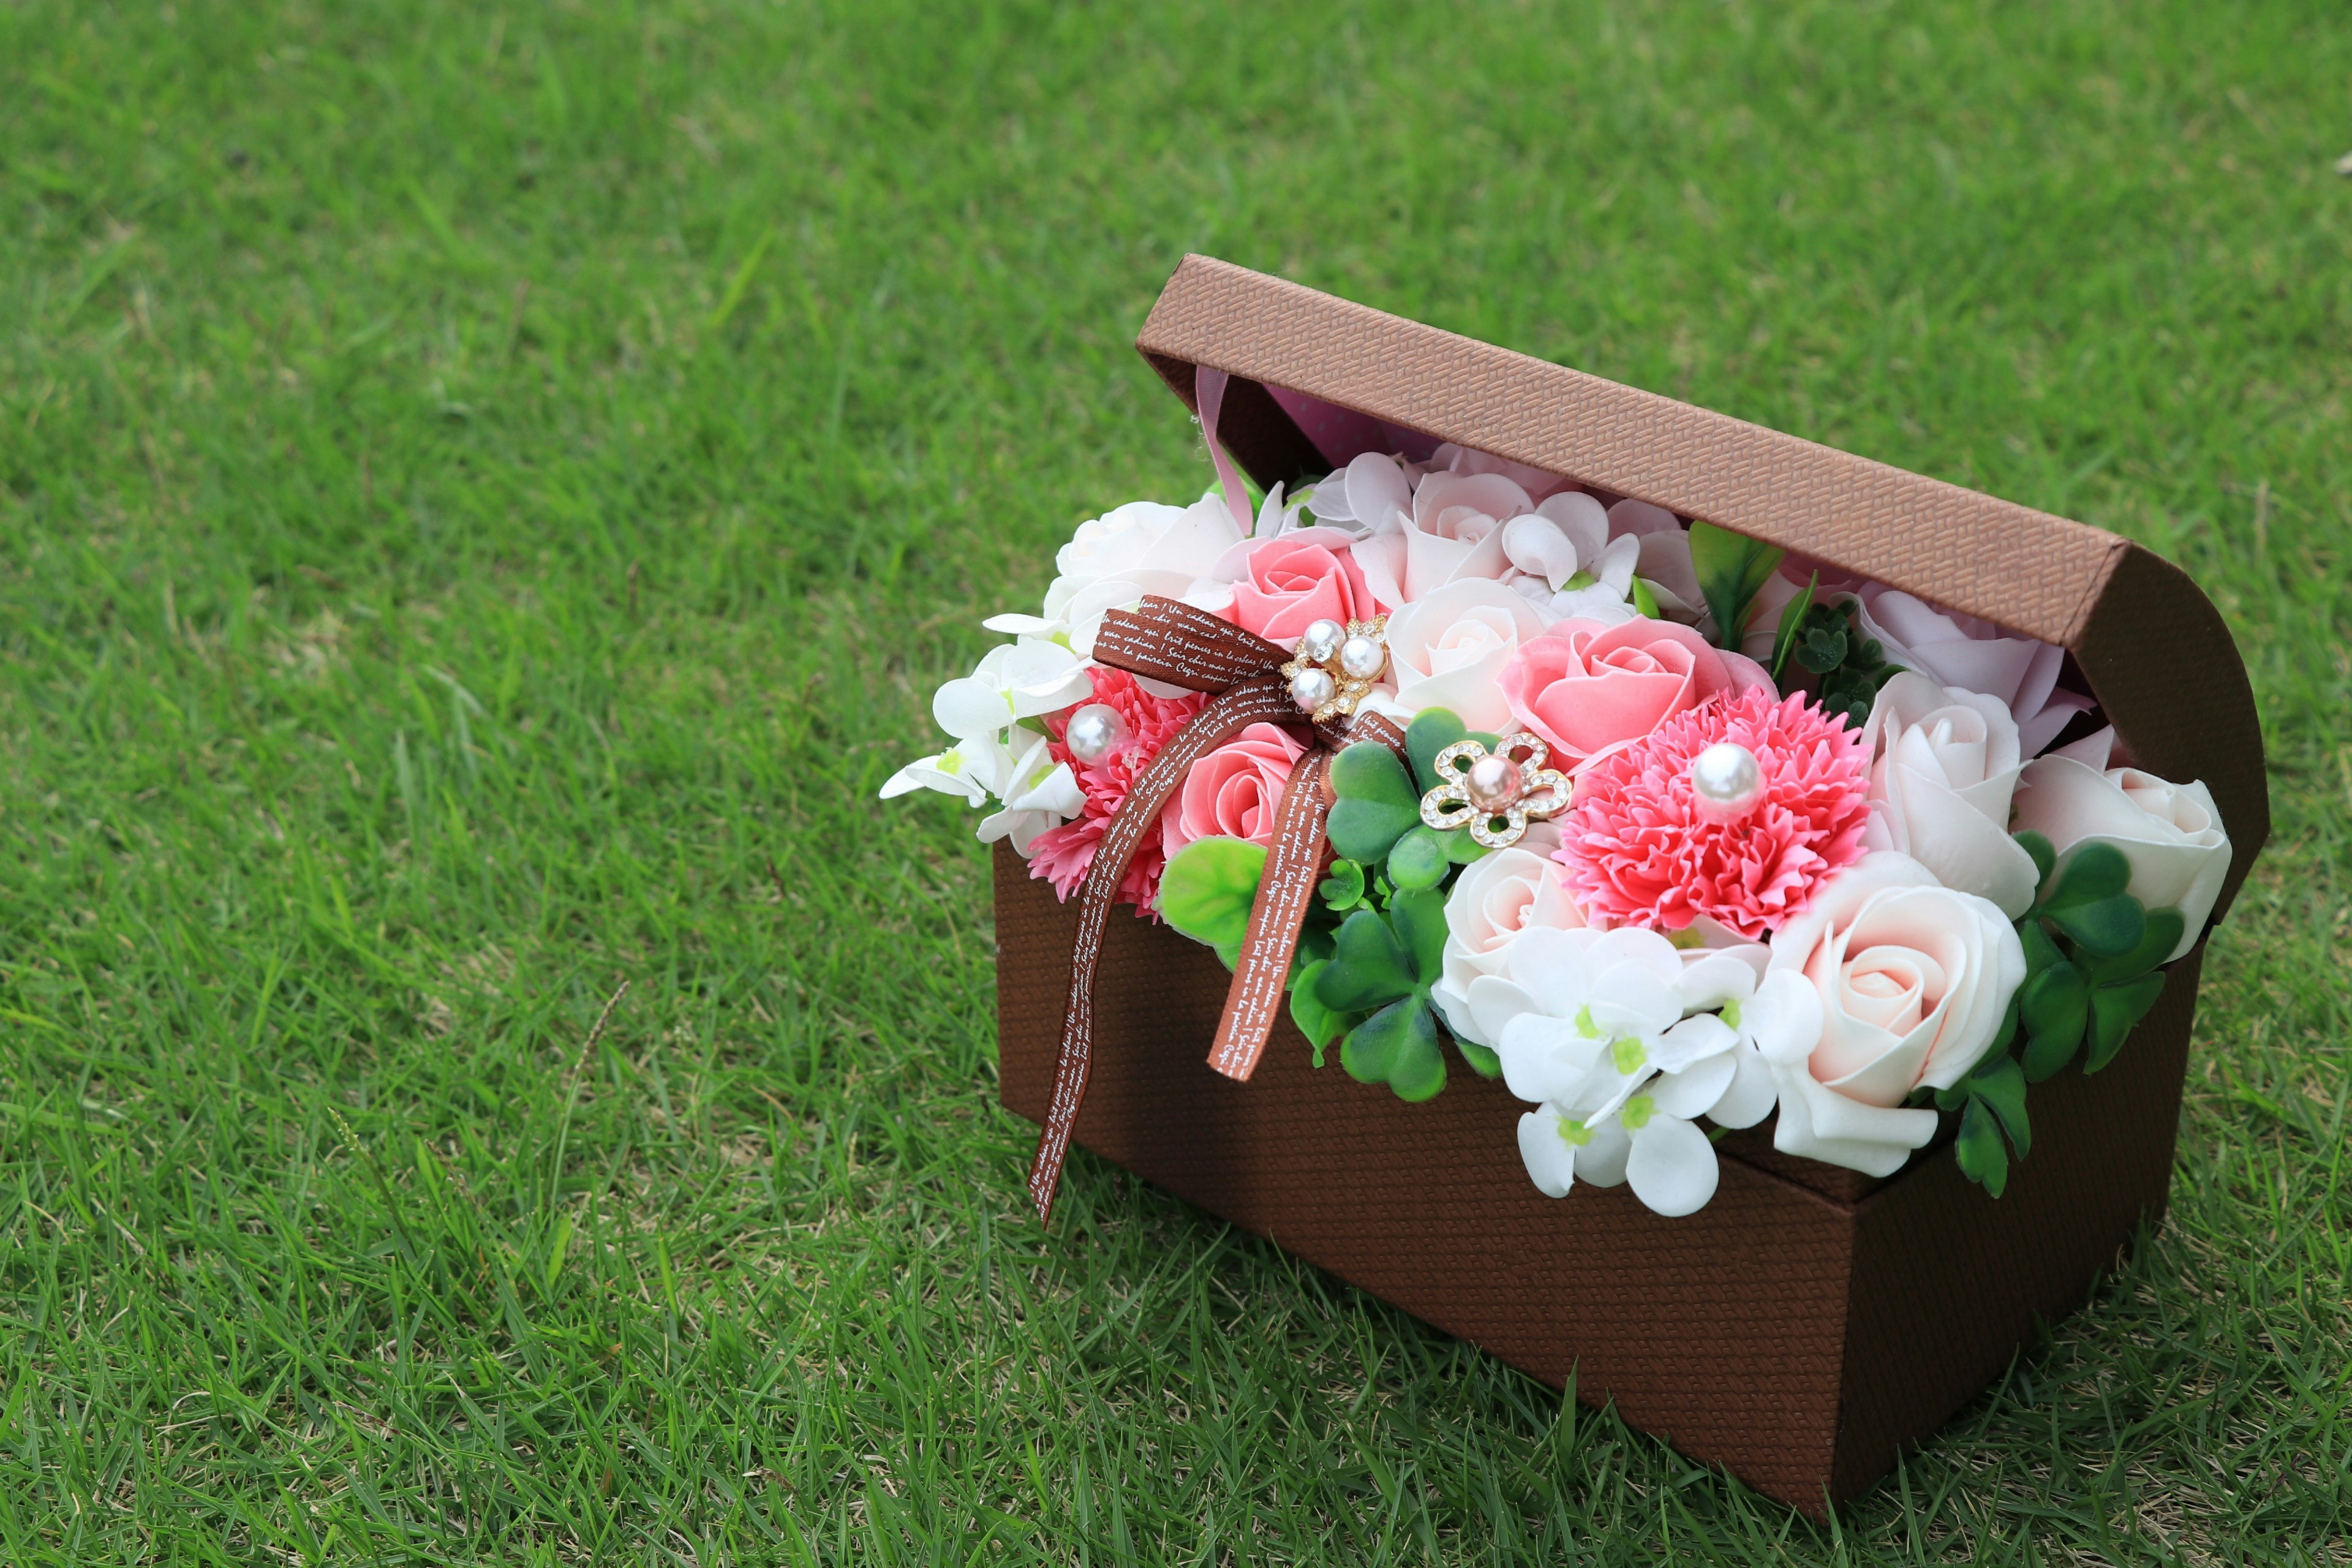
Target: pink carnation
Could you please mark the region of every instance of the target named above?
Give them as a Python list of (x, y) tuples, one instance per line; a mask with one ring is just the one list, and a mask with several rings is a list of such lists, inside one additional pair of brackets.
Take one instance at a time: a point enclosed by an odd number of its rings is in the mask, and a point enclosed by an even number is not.
[[(1171, 739), (1182, 731), (1207, 702), (1200, 693), (1167, 700), (1144, 691), (1131, 673), (1098, 665), (1087, 670), (1094, 689), (1088, 700), (1111, 706), (1124, 718), (1132, 742), (1091, 765), (1081, 764), (1062, 742), (1073, 707), (1044, 717), (1052, 758), (1069, 764), (1086, 796), (1080, 816), (1039, 836), (1031, 848), (1030, 875), (1048, 880), (1060, 899), (1066, 900), (1084, 880), (1100, 840), (1136, 778)], [(1137, 905), (1139, 913), (1149, 913), (1157, 896), (1166, 858), (1159, 832), (1148, 832), (1121, 881), (1117, 901)]]
[[(1645, 738), (1600, 762), (1580, 778), (1555, 858), (1564, 864), (1570, 890), (1596, 923), (1680, 931), (1704, 914), (1751, 940), (1758, 940), (1802, 910), (1827, 879), (1861, 858), (1868, 816), (1868, 753), (1860, 732), (1811, 705), (1801, 693), (1777, 701), (1769, 689), (1752, 689), (1721, 697), (1666, 721)], [(1741, 820), (1718, 826), (1696, 811), (1690, 778), (1692, 762), (1706, 748), (1727, 740), (1744, 746), (1757, 757), (1764, 783), (1764, 801)]]

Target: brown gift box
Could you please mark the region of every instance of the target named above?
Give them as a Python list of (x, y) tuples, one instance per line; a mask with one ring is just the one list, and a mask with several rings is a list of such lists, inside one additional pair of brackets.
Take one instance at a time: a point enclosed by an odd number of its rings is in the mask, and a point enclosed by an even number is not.
[[(2036, 1323), (2071, 1312), (2166, 1199), (2202, 945), (2172, 965), (2164, 994), (2107, 1068), (2091, 1077), (2072, 1067), (2031, 1091), (2032, 1145), (1998, 1201), (1959, 1173), (1948, 1134), (1885, 1181), (1774, 1152), (1770, 1122), (1720, 1139), (1721, 1185), (1710, 1205), (1685, 1219), (1652, 1215), (1622, 1186), (1546, 1198), (1528, 1181), (1516, 1146), (1518, 1100), (1455, 1064), (1444, 1094), (1419, 1106), (1324, 1068), (1286, 1018), (1251, 1082), (1229, 1081), (1205, 1064), (1230, 978), (1210, 950), (1120, 910), (1102, 949), (1091, 1083), (1074, 1133), (1081, 1145), (1549, 1383), (1597, 1405), (1815, 1517), (1865, 1488), (2006, 1366)], [(2210, 787), (2235, 849), (2220, 919), (2268, 832), (2260, 730), (2242, 663), (2221, 617), (2185, 574), (2118, 536), (1195, 256), (1185, 258), (1150, 314), (1138, 347), (1189, 405), (1198, 366), (1229, 373), (1218, 434), (1261, 484), (1319, 474), (1333, 464), (1303, 430), (1369, 417), (1575, 479), (1605, 501), (1629, 496), (1720, 525), (2062, 647), (2137, 766)], [(1002, 1097), (1007, 1108), (1041, 1120), (1051, 1091), (1077, 914), (1001, 845), (995, 863)]]

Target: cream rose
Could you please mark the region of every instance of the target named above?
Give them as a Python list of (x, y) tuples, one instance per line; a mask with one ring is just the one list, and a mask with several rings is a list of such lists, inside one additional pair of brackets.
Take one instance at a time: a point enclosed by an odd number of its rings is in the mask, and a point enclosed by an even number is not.
[(1986, 898), (2013, 920), (2031, 906), (2039, 879), (2033, 861), (2009, 834), (2010, 802), (2022, 766), (2017, 726), (2007, 705), (1987, 695), (1940, 686), (1923, 676), (1907, 671), (1895, 675), (1880, 690), (1864, 734), (1873, 752), (1869, 847), (1902, 851), (1923, 864), (1944, 886)]
[(1522, 644), (1533, 640), (1546, 629), (1543, 616), (1527, 599), (1489, 578), (1455, 582), (1397, 611), (1388, 623), (1386, 638), (1391, 659), (1392, 694), (1379, 695), (1369, 708), (1397, 717), (1408, 717), (1432, 706), (1451, 709), (1474, 731), (1499, 731), (1511, 725), (1511, 711), (1496, 679)]
[(1768, 1051), (1782, 1093), (1775, 1148), (1878, 1175), (1890, 1174), (1936, 1133), (1935, 1112), (1901, 1107), (1914, 1089), (1948, 1088), (1974, 1068), (1990, 1046), (2026, 970), (2022, 946), (2011, 922), (1988, 900), (1940, 886), (1924, 866), (1906, 855), (1884, 851), (1871, 854), (1838, 877), (1774, 937), (1769, 969), (1801, 973), (1822, 1003), (1821, 1035), (1809, 1049), (1794, 1036)]
[(2091, 699), (2056, 688), (2064, 656), (2058, 647), (2011, 635), (1995, 624), (1976, 617), (1941, 612), (1912, 595), (1873, 584), (1860, 590), (1862, 631), (1880, 642), (1888, 663), (1922, 673), (1946, 687), (1989, 694), (2009, 708), (2018, 727), (2022, 755), (2032, 758), (2047, 749), (2074, 715), (2093, 706)]
[(2025, 766), (2016, 794), (2014, 826), (2040, 833), (2052, 842), (2061, 871), (2084, 843), (2111, 843), (2132, 866), (2127, 890), (2151, 910), (2177, 908), (2183, 917), (2183, 936), (2166, 962), (2180, 957), (2197, 943), (2228, 873), (2232, 851), (2218, 807), (2202, 782), (2175, 784), (2134, 767), (2103, 768), (2113, 732), (2105, 731)]
[(1552, 823), (1532, 823), (1517, 845), (1484, 856), (1462, 871), (1444, 905), (1447, 931), (1442, 975), (1431, 996), (1454, 1034), (1491, 1047), (1497, 1043), (1486, 1037), (1474, 1020), (1467, 993), (1475, 979), (1501, 973), (1511, 943), (1521, 932), (1536, 929), (1577, 930), (1586, 923), (1549, 857), (1558, 847), (1558, 829)]
[(1069, 647), (1081, 656), (1091, 657), (1094, 637), (1103, 616), (1110, 610), (1134, 607), (1148, 594), (1181, 600), (1244, 536), (1221, 496), (1213, 492), (1189, 508), (1150, 502), (1132, 502), (1082, 524), (1055, 557), (1058, 574), (1047, 589), (1041, 616), (1003, 615), (982, 623), (991, 629), (1044, 637), (1066, 637)]
[(1498, 580), (1511, 568), (1504, 548), (1504, 523), (1535, 510), (1534, 501), (1521, 487), (1501, 474), (1433, 472), (1423, 477), (1414, 490), (1410, 515), (1391, 514), (1394, 526), (1377, 531), (1356, 545), (1356, 558), (1375, 598), (1391, 608), (1422, 599), (1448, 584), (1473, 579)]

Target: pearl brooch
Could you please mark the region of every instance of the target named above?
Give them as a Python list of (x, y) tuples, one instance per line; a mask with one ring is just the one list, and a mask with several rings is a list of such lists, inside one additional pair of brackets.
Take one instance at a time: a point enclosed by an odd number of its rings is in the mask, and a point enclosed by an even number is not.
[(1433, 760), (1433, 769), (1444, 781), (1423, 795), (1419, 812), (1423, 823), (1440, 831), (1466, 826), (1474, 841), (1488, 848), (1507, 848), (1523, 836), (1529, 821), (1548, 819), (1567, 809), (1573, 786), (1560, 772), (1548, 768), (1549, 745), (1532, 733), (1518, 731), (1503, 737), (1491, 751), (1477, 740), (1465, 739), (1441, 749)]
[(1369, 620), (1341, 623), (1327, 618), (1310, 623), (1294, 646), (1294, 658), (1280, 668), (1294, 702), (1316, 722), (1353, 713), (1386, 671), (1389, 660), (1384, 639), (1386, 616), (1375, 616)]

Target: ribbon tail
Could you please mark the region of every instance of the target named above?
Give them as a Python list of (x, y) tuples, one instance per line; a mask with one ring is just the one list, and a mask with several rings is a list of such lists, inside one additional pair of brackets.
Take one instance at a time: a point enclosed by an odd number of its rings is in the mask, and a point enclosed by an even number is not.
[(1234, 686), (1213, 700), (1158, 753), (1130, 786), (1121, 808), (1097, 845), (1080, 892), (1080, 914), (1052, 1095), (1026, 1185), (1042, 1221), (1049, 1221), (1059, 1177), (1090, 1070), (1094, 1039), (1094, 989), (1108, 917), (1131, 859), (1148, 833), (1156, 831), (1162, 808), (1193, 763), (1256, 721), (1297, 723), (1301, 717), (1278, 676), (1262, 675)]
[(1324, 789), (1332, 753), (1318, 750), (1303, 758), (1293, 772), (1277, 809), (1273, 839), (1253, 905), (1251, 917), (1209, 1062), (1213, 1070), (1240, 1082), (1251, 1078), (1284, 1004), (1292, 958), (1321, 871), (1328, 806)]

